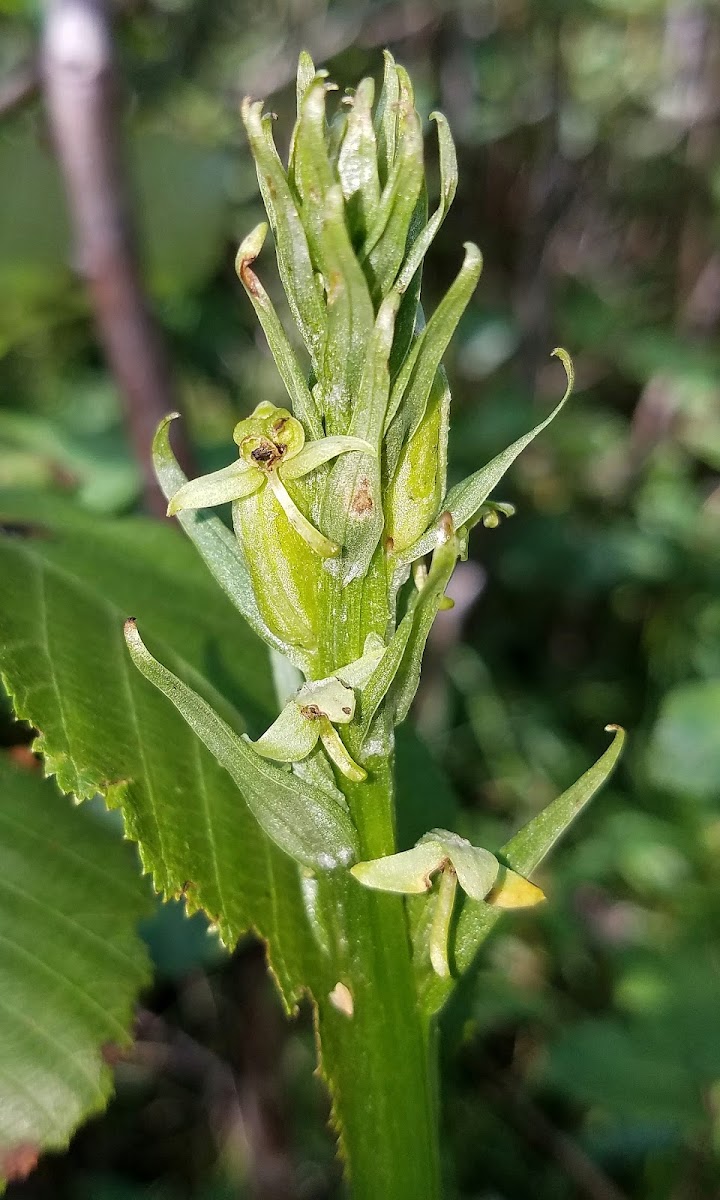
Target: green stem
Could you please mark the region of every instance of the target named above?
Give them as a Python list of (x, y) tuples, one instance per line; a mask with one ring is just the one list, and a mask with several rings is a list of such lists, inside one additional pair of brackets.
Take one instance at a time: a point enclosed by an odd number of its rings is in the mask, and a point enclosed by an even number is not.
[[(332, 955), (322, 987), (315, 988), (322, 1069), (332, 1094), (333, 1114), (354, 1200), (437, 1200), (441, 1196), (438, 1139), (437, 1058), (433, 1027), (427, 1024), (419, 1004), (404, 898), (365, 889), (347, 872), (335, 872), (320, 881), (320, 897), (328, 927), (335, 931)], [(361, 654), (367, 632), (385, 633), (388, 613), (384, 555), (379, 552), (365, 580), (344, 588), (324, 572), (322, 601), (327, 639), (317, 665), (321, 677)], [(359, 832), (362, 858), (376, 857), (395, 851), (393, 730), (379, 716), (373, 730), (373, 753), (361, 763), (368, 773), (366, 781), (354, 783), (337, 774)], [(345, 986), (352, 996), (352, 1016), (330, 999), (338, 982)]]
[[(323, 1071), (332, 1093), (334, 1118), (354, 1200), (437, 1200), (440, 1194), (434, 1043), (419, 1009), (403, 898), (366, 890), (345, 872), (327, 882), (327, 904), (334, 906), (336, 980), (350, 989), (353, 1011), (350, 1017), (332, 1004), (327, 995), (318, 998), (318, 1027)], [(392, 779), (390, 758), (373, 760), (367, 782), (348, 788), (350, 805), (374, 843), (392, 812)]]

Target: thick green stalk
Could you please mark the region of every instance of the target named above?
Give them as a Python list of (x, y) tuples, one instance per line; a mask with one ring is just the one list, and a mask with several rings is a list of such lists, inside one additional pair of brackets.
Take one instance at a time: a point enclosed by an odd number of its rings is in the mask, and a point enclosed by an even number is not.
[[(419, 1006), (403, 897), (370, 892), (345, 872), (336, 872), (323, 884), (328, 914), (334, 928), (337, 981), (343, 983), (352, 997), (352, 1015), (342, 1012), (326, 997), (318, 997), (318, 1027), (322, 1065), (331, 1093), (353, 1200), (436, 1200), (440, 1195), (436, 1075), (433, 1041)], [(389, 744), (367, 764), (370, 773), (365, 783), (348, 786), (346, 794), (366, 852), (382, 837), (385, 854), (394, 848), (392, 830), (392, 752)]]
[[(342, 1011), (326, 996), (318, 996), (318, 1028), (322, 1065), (330, 1090), (353, 1200), (436, 1200), (440, 1195), (436, 1065), (434, 1042), (418, 1000), (406, 908), (403, 897), (368, 891), (347, 872), (334, 872), (321, 882), (326, 920), (334, 932), (334, 963), (337, 967), (336, 981), (345, 985), (352, 999), (352, 1016)], [(324, 572), (321, 602), (327, 634), (318, 667), (323, 675), (360, 654), (367, 633), (384, 633), (388, 616), (384, 553), (379, 551), (366, 578), (343, 588), (338, 577)], [(340, 780), (360, 837), (361, 858), (373, 858), (395, 851), (393, 723), (379, 719), (372, 734), (372, 755), (363, 761), (369, 777), (361, 784)]]

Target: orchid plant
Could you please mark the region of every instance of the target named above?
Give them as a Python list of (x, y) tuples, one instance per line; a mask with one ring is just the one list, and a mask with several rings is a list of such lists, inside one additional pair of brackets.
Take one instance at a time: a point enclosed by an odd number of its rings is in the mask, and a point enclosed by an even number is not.
[[(586, 774), (500, 847), (474, 847), (455, 830), (431, 828), (413, 847), (397, 843), (395, 729), (407, 716), (418, 688), (424, 650), (438, 611), (452, 603), (445, 592), (474, 527), (485, 537), (514, 511), (493, 493), (519, 454), (560, 413), (572, 390), (573, 370), (565, 349), (552, 350), (565, 372), (564, 391), (553, 412), (467, 478), (447, 487), (450, 390), (441, 359), (481, 276), (482, 254), (468, 242), (455, 280), (427, 319), (419, 302), (423, 262), (456, 192), (457, 162), (448, 124), (437, 112), (440, 193), (432, 212), (428, 209), (423, 128), (407, 73), (387, 52), (379, 95), (370, 77), (342, 97), (304, 53), (297, 74), (297, 114), (286, 165), (275, 150), (271, 117), (260, 102), (245, 100), (242, 112), (295, 334), (289, 336), (255, 269), (269, 227), (262, 223), (242, 242), (237, 258), (238, 276), (259, 319), (287, 395), (286, 408), (265, 397), (232, 431), (238, 454), (221, 470), (188, 481), (171, 450), (171, 413), (157, 431), (153, 449), (157, 476), (169, 506), (230, 604), (216, 623), (231, 659), (230, 612), (239, 638), (251, 638), (256, 692), (276, 679), (275, 711), (250, 738), (245, 720), (203, 675), (205, 650), (198, 638), (213, 606), (208, 598), (175, 648), (154, 632), (163, 614), (125, 621), (125, 644), (140, 674), (120, 682), (135, 699), (137, 757), (117, 758), (117, 736), (94, 758), (84, 734), (66, 744), (67, 720), (52, 709), (52, 688), (17, 707), (46, 732), (43, 747), (63, 786), (81, 796), (99, 789), (123, 807), (127, 827), (161, 891), (182, 893), (190, 907), (205, 908), (230, 946), (249, 925), (266, 938), (269, 962), (289, 1012), (308, 994), (315, 1005), (320, 1059), (354, 1200), (437, 1200), (441, 1193), (434, 1029), (438, 1014), (503, 911), (541, 902), (544, 892), (528, 877), (614, 768), (624, 736), (614, 725), (612, 744)], [(173, 726), (174, 761), (155, 771)], [(185, 790), (184, 770), (201, 781)]]
[[(421, 124), (407, 73), (386, 53), (383, 85), (374, 110), (374, 81), (365, 79), (330, 112), (333, 86), (303, 53), (297, 77), (298, 115), (285, 168), (273, 144), (272, 121), (259, 102), (244, 102), (243, 115), (274, 240), (279, 272), (303, 347), (302, 357), (290, 340), (254, 268), (268, 229), (263, 223), (245, 239), (237, 256), (237, 271), (258, 316), (287, 391), (292, 412), (264, 400), (234, 430), (240, 460), (210, 475), (181, 484), (163, 426), (155, 443), (159, 478), (168, 493), (170, 515), (232, 502), (233, 526), (251, 585), (244, 613), (277, 654), (294, 664), (298, 680), (277, 718), (258, 740), (241, 743), (201, 698), (149, 656), (134, 625), (128, 631), (129, 650), (141, 671), (170, 698), (195, 731), (227, 766), (266, 833), (303, 869), (314, 918), (326, 928), (322, 949), (335, 986), (320, 994), (308, 979), (318, 1007), (322, 1057), (355, 1196), (436, 1197), (439, 1187), (429, 1027), (443, 1001), (501, 909), (537, 904), (544, 893), (525, 876), (616, 759), (622, 735), (588, 776), (498, 853), (472, 845), (452, 831), (433, 829), (410, 850), (396, 847), (393, 788), (393, 729), (407, 714), (419, 683), (423, 650), (457, 560), (465, 556), (471, 527), (495, 528), (513, 509), (491, 495), (516, 456), (560, 412), (572, 390), (572, 365), (566, 350), (554, 349), (566, 372), (566, 390), (552, 414), (471, 476), (448, 490), (446, 481), (451, 392), (440, 361), (481, 274), (482, 256), (469, 242), (457, 278), (426, 322), (419, 301), (422, 262), (454, 197), (458, 167), (445, 118), (433, 113), (439, 137), (440, 199), (428, 217)], [(254, 773), (293, 796), (291, 837), (271, 802), (251, 796)], [(369, 1064), (359, 1106), (350, 1072), (361, 1059)], [(354, 1024), (338, 1028), (333, 1002), (339, 988)], [(374, 1118), (371, 1140), (362, 1111), (394, 1113), (386, 1125)], [(208, 559), (202, 524), (185, 526)], [(402, 897), (423, 896), (420, 911)], [(518, 836), (533, 853), (517, 853)], [(458, 920), (457, 885), (464, 896)]]

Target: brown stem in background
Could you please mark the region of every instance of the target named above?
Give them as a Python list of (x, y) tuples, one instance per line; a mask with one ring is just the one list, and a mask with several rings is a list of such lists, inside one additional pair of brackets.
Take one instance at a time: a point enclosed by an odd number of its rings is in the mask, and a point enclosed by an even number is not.
[[(145, 507), (152, 513), (165, 514), (165, 502), (152, 471), (151, 450), (152, 436), (161, 417), (178, 406), (169, 362), (160, 331), (152, 314), (142, 280), (120, 143), (117, 97), (117, 81), (108, 6), (103, 0), (50, 0), (42, 40), (41, 73), (49, 118), (68, 196), (76, 247), (76, 266), (89, 289), (100, 338), (123, 399), (126, 422), (134, 453), (143, 473)], [(187, 449), (180, 448), (181, 457), (187, 462)]]

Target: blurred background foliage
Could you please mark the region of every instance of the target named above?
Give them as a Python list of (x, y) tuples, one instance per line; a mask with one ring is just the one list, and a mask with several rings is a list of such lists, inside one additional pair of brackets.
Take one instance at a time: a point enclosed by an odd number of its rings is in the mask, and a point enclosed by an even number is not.
[[(262, 397), (281, 402), (281, 384), (232, 267), (236, 245), (262, 214), (238, 114), (241, 95), (267, 96), (283, 140), (290, 126), (297, 52), (306, 46), (342, 86), (379, 71), (384, 44), (410, 69), (423, 117), (438, 106), (448, 117), (458, 145), (461, 188), (424, 270), (425, 304), (430, 309), (460, 265), (462, 241), (474, 239), (485, 253), (485, 272), (447, 362), (454, 396), (452, 470), (466, 474), (537, 420), (562, 386), (548, 353), (559, 342), (575, 356), (576, 400), (519, 461), (501, 497), (517, 503), (518, 516), (473, 538), (472, 557), (453, 580), (456, 608), (438, 620), (415, 718), (436, 760), (447, 770), (463, 807), (463, 834), (491, 845), (570, 782), (601, 751), (606, 721), (624, 723), (633, 735), (622, 769), (539, 880), (551, 897), (541, 913), (505, 922), (443, 1021), (444, 1129), (451, 1198), (702, 1200), (720, 1195), (720, 38), (720, 12), (710, 0), (336, 0), (131, 0), (116, 10), (123, 129), (148, 286), (164, 330), (199, 466), (206, 471), (227, 462), (231, 429)], [(136, 1049), (117, 1069), (118, 1095), (106, 1116), (80, 1131), (68, 1156), (45, 1159), (33, 1177), (8, 1189), (13, 1200), (157, 1200), (339, 1196), (340, 1187), (308, 1014), (285, 1026), (258, 948), (248, 943), (227, 962), (198, 916), (187, 922), (176, 903), (159, 911), (146, 930), (158, 976), (139, 1019)], [(126, 438), (119, 394), (100, 353), (87, 298), (73, 271), (67, 208), (32, 67), (43, 17), (40, 0), (0, 0), (0, 486), (61, 491), (92, 511), (122, 514), (138, 504), (141, 480)], [(411, 778), (429, 803), (443, 784), (424, 768)], [(269, 254), (262, 275), (276, 297), (279, 289)], [(23, 71), (28, 86), (13, 98), (10, 87)], [(428, 124), (428, 158), (435, 171), (435, 144)], [(6, 720), (6, 745), (23, 738)]]

